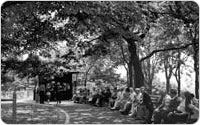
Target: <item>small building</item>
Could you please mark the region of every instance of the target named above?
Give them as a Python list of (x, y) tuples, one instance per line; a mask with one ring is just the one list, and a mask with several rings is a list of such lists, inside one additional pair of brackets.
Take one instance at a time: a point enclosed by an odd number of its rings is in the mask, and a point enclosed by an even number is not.
[[(63, 100), (70, 100), (73, 96), (74, 90), (75, 92), (77, 85), (77, 83), (78, 79), (77, 81), (78, 75), (81, 73), (77, 71), (62, 71), (62, 73), (53, 75), (54, 76), (50, 76), (48, 79), (41, 76), (39, 76), (39, 82), (38, 86), (40, 86), (42, 83), (45, 87), (45, 91), (50, 90), (51, 94), (51, 99), (49, 100), (54, 101), (56, 100), (56, 94), (57, 90), (56, 88), (58, 87), (56, 87), (59, 83), (62, 87), (61, 98)], [(37, 91), (38, 93), (39, 89), (36, 87), (35, 86), (34, 93), (34, 101), (36, 96), (35, 95)]]

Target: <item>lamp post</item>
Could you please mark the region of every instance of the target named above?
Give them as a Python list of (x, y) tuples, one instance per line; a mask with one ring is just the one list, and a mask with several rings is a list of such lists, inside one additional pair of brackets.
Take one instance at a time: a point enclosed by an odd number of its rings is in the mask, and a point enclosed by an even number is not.
[(13, 107), (12, 118), (14, 123), (16, 123), (16, 98), (17, 100), (16, 93), (16, 86), (14, 87), (13, 98)]

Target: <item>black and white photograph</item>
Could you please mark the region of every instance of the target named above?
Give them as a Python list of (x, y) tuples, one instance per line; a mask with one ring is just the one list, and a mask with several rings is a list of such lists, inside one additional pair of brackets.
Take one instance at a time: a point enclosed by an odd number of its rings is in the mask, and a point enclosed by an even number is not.
[(195, 1), (133, 1), (5, 1), (1, 3), (1, 104), (1, 122), (4, 124), (196, 124), (199, 118), (199, 4)]

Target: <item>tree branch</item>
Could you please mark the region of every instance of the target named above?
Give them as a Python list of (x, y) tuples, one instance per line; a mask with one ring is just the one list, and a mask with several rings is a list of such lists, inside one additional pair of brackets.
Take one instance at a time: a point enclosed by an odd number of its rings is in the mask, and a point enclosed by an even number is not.
[(123, 47), (122, 45), (119, 45), (121, 49), (121, 52), (124, 62), (128, 64), (128, 62), (125, 57)]
[[(144, 56), (141, 60), (140, 58), (140, 62), (141, 62), (149, 58), (155, 54), (156, 53), (166, 51), (174, 50), (185, 49), (191, 45), (195, 44), (193, 43), (189, 43), (191, 44), (188, 44), (178, 47), (167, 48), (155, 50), (150, 53), (150, 54), (145, 57)], [(200, 43), (195, 43), (198, 44)]]

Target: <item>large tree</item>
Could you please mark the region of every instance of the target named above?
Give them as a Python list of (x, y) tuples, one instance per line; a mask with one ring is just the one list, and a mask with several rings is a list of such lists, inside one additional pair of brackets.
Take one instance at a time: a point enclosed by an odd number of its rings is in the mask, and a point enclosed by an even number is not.
[[(129, 77), (133, 77), (130, 71), (134, 72), (134, 87), (140, 87), (144, 85), (144, 76), (142, 71), (141, 62), (149, 58), (154, 54), (161, 51), (170, 51), (170, 50), (186, 48), (192, 44), (196, 46), (198, 42), (183, 44), (179, 44), (170, 48), (164, 46), (160, 49), (152, 50), (146, 57), (140, 58), (138, 51), (138, 44), (143, 41), (152, 26), (159, 23), (159, 20), (171, 18), (175, 20), (182, 20), (185, 25), (189, 20), (192, 23), (197, 18), (189, 15), (183, 16), (185, 7), (192, 15), (198, 13), (197, 8), (190, 8), (197, 6), (190, 3), (184, 2), (146, 2), (140, 1), (112, 2), (108, 1), (104, 2), (97, 1), (93, 2), (72, 1), (61, 2), (7, 2), (3, 5), (2, 10), (2, 51), (5, 56), (12, 53), (16, 54), (33, 51), (51, 46), (56, 41), (66, 40), (68, 45), (73, 47), (76, 46), (80, 48), (80, 50), (95, 50), (99, 45), (99, 43), (108, 43), (108, 45), (114, 41), (125, 41), (128, 46), (128, 51), (130, 54), (129, 59), (130, 63), (129, 70)], [(160, 27), (167, 27), (166, 24), (171, 25), (175, 22), (169, 20), (165, 20), (166, 23)], [(199, 38), (194, 34), (199, 30), (197, 28), (193, 33), (194, 42)], [(108, 46), (102, 46), (101, 50), (106, 50)], [(181, 13), (183, 15), (179, 17), (178, 9)], [(195, 21), (194, 27), (199, 25)], [(130, 80), (130, 84), (133, 85), (132, 80)], [(93, 51), (91, 51), (89, 55), (93, 54)], [(179, 6), (179, 4), (183, 4), (183, 6)], [(86, 51), (83, 52), (84, 55)]]

